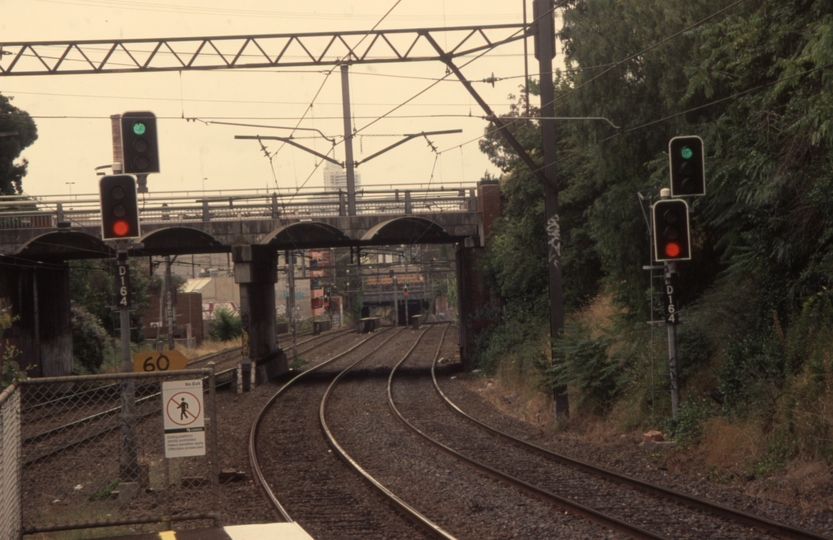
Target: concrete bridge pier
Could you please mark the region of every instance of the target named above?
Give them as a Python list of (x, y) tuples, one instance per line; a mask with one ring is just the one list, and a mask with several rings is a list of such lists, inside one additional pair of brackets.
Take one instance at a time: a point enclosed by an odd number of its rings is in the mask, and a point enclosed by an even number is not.
[(288, 372), (288, 362), (283, 350), (276, 344), (276, 319), (275, 286), (277, 279), (277, 251), (267, 246), (251, 245), (234, 245), (232, 249), (235, 279), (240, 289), (240, 308), (242, 327), (244, 390), (248, 390), (248, 377), (244, 376), (254, 368), (257, 382), (262, 382)]
[(30, 376), (63, 376), (72, 374), (72, 334), (70, 318), (69, 267), (66, 263), (28, 264), (24, 262), (13, 265), (6, 265), (0, 273), (0, 305), (13, 317), (20, 317), (12, 329), (2, 336), (0, 351), (5, 351), (7, 345), (18, 348), (20, 354), (13, 358)]
[(456, 272), (458, 287), (459, 341), (461, 363), (465, 371), (472, 371), (476, 366), (475, 350), (480, 337), (484, 330), (499, 323), (502, 305), (500, 298), (494, 295), (484, 283), (478, 267), (479, 260), (485, 253), (488, 248), (489, 236), (493, 229), (495, 221), (501, 217), (503, 208), (499, 182), (495, 180), (482, 180), (477, 184), (477, 210), (482, 219), (479, 237), (471, 237), (457, 245), (456, 260)]

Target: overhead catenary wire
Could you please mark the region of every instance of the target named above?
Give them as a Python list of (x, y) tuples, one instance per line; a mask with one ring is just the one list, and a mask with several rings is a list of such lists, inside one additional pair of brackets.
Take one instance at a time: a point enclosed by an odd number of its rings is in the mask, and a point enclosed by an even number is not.
[[(97, 7), (115, 8), (165, 13), (180, 13), (192, 15), (207, 15), (268, 18), (293, 19), (305, 19), (318, 21), (327, 19), (341, 21), (346, 19), (359, 20), (377, 20), (377, 15), (369, 13), (353, 13), (349, 14), (324, 12), (300, 13), (292, 11), (257, 10), (237, 8), (217, 8), (206, 6), (179, 6), (167, 4), (141, 1), (115, 0), (30, 0), (45, 3)], [(469, 20), (476, 18), (487, 20), (505, 20), (510, 14), (475, 12), (477, 13), (453, 16), (424, 14), (416, 15), (401, 15), (390, 18), (398, 20), (443, 20), (447, 18), (453, 20)]]
[[(403, 0), (396, 0), (392, 7), (381, 17), (371, 30), (366, 33), (353, 48), (354, 49), (358, 47), (391, 13)], [(298, 124), (299, 126), (303, 118), (312, 108), (317, 97), (320, 93), (326, 81), (336, 68), (341, 66), (339, 64), (331, 68), (326, 75), (324, 81), (316, 94), (313, 98), (304, 114)], [(295, 192), (285, 204), (289, 204), (312, 177), (312, 176), (318, 169), (324, 160), (320, 160), (315, 166), (310, 174), (304, 182), (300, 186), (296, 188)], [(336, 145), (334, 141), (331, 150), (334, 154)], [(277, 150), (279, 151), (286, 143)], [(274, 166), (272, 166), (273, 172), (274, 175)], [(277, 187), (277, 178), (275, 180)], [(272, 163), (271, 157), (269, 162)]]

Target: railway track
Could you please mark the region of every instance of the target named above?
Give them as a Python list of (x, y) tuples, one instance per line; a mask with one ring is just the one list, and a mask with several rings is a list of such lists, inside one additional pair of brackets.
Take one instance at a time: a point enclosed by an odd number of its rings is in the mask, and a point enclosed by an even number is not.
[[(409, 435), (387, 410), (385, 386), (389, 372), (399, 359), (431, 353), (443, 339), (443, 327), (431, 326), (418, 334), (409, 330), (396, 331), (399, 338), (383, 345), (383, 349), (372, 354), (358, 355), (357, 351), (311, 370), (304, 383), (302, 378), (283, 388), (264, 409), (270, 420), (259, 419), (251, 434), (250, 453), (270, 499), (286, 520), (295, 520), (318, 539), (339, 538), (563, 538), (567, 537), (610, 538), (609, 531), (569, 515), (553, 514), (550, 506), (518, 493), (508, 493), (505, 487), (433, 449), (426, 456), (425, 445)], [(511, 523), (519, 519), (529, 523), (547, 522), (545, 528), (519, 531)], [(409, 513), (408, 523), (419, 523), (419, 529), (400, 529), (402, 517), (390, 517), (390, 507), (399, 515)], [(348, 470), (341, 462), (347, 463), (353, 470)], [(380, 506), (382, 496), (388, 503)], [(372, 493), (365, 485), (379, 491)]]
[[(444, 324), (416, 332), (410, 329), (388, 329), (371, 334), (329, 333), (298, 343), (300, 354), (308, 354), (311, 364), (273, 395), (250, 430), (248, 453), (280, 520), (297, 521), (318, 540), (349, 538), (475, 538), (479, 539), (614, 538), (820, 538), (825, 536), (742, 514), (709, 503), (603, 470), (521, 440), (512, 440), (497, 428), (478, 425), (443, 390), (443, 367), (436, 364), (439, 356), (453, 357), (456, 345), (446, 337)], [(119, 434), (78, 429), (78, 441), (66, 438), (75, 428), (68, 428), (61, 437), (43, 430), (25, 435), (41, 437), (32, 443), (56, 451), (37, 457), (42, 460), (103, 436), (116, 438)], [(402, 419), (412, 424), (422, 435), (414, 437)], [(436, 439), (444, 448), (429, 444), (425, 437)], [(464, 464), (466, 456), (474, 456), (475, 463)], [(97, 419), (85, 423), (98, 426)]]
[[(441, 391), (437, 378), (436, 363), (441, 351), (439, 346), (430, 365), (434, 393), (426, 392), (424, 380), (398, 385), (394, 393), (394, 382), (399, 368), (405, 363), (404, 359), (391, 372), (388, 383), (388, 403), (395, 415), (415, 433), (447, 453), (508, 484), (549, 502), (567, 512), (578, 514), (634, 538), (772, 538), (823, 539), (822, 535), (779, 523), (609, 471), (526, 442), (478, 421), (464, 412)], [(394, 399), (395, 394), (409, 405), (408, 418), (399, 410)], [(424, 357), (415, 357), (415, 361), (424, 361)]]
[[(361, 485), (354, 471), (345, 466), (351, 459), (321, 436), (325, 407), (333, 388), (352, 367), (375, 357), (391, 354), (405, 345), (412, 346), (412, 339), (402, 339), (405, 329), (381, 330), (362, 339), (346, 350), (304, 371), (281, 388), (265, 406), (254, 422), (250, 438), (250, 457), (253, 469), (267, 496), (285, 521), (296, 521), (316, 538), (452, 538), (389, 491), (380, 482), (364, 478), (373, 483), (376, 491), (371, 491)], [(333, 447), (341, 459), (333, 455)]]

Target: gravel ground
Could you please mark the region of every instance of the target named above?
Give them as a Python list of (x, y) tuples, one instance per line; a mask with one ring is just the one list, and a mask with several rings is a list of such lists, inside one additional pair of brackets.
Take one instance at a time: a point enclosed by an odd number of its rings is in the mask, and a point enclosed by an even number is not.
[[(389, 413), (386, 395), (387, 377), (357, 377), (336, 388), (328, 414), (333, 417), (330, 424), (336, 438), (349, 454), (384, 485), (455, 537), (461, 539), (524, 539), (622, 538), (623, 536), (577, 518), (536, 499), (508, 487), (503, 483), (481, 474), (416, 437)], [(405, 376), (416, 378), (398, 386), (396, 394), (408, 394), (409, 401), (418, 403), (430, 397), (430, 373), (423, 369), (419, 372), (411, 371)], [(438, 345), (441, 328), (433, 328), (415, 351), (415, 357), (432, 356)], [(384, 367), (390, 368), (399, 358), (391, 358)]]
[[(333, 399), (345, 400), (352, 395), (364, 404), (349, 423), (333, 420), (333, 428), (355, 454), (355, 458), (362, 464), (368, 447), (389, 449), (400, 454), (398, 472), (371, 464), (390, 487), (403, 492), (404, 498), (417, 500), (426, 514), (448, 509), (442, 524), (461, 538), (603, 538), (616, 536), (569, 516), (555, 520), (550, 509), (534, 500), (526, 500), (521, 504), (495, 501), (488, 497), (490, 480), (480, 479), (482, 486), (465, 492), (464, 479), (472, 474), (441, 454), (425, 460), (418, 458), (425, 444), (404, 434), (402, 426), (392, 419), (375, 386), (384, 383), (377, 370), (365, 367), (364, 373), (377, 373), (367, 380), (352, 377)], [(509, 396), (490, 397), (486, 382), (469, 374), (442, 377), (441, 388), (466, 412), (498, 428), (554, 450), (634, 477), (833, 537), (833, 514), (829, 498), (821, 497), (812, 505), (805, 501), (792, 505), (745, 493), (743, 487), (720, 485), (692, 472), (666, 470), (659, 458), (639, 448), (639, 434), (623, 435), (592, 442), (567, 434), (556, 434), (552, 428), (538, 423), (530, 423), (501, 411), (494, 403), (514, 399)], [(250, 472), (247, 445), (252, 422), (265, 403), (288, 378), (261, 385), (248, 394), (238, 395), (223, 391), (218, 393), (220, 469), (244, 473), (220, 486), (220, 509), (213, 507), (210, 497), (197, 498), (173, 509), (175, 513), (194, 513), (219, 511), (225, 525), (281, 521), (253, 480)], [(312, 364), (332, 351), (358, 340), (362, 336), (350, 333), (304, 358)], [(446, 369), (453, 371), (457, 365), (456, 331), (452, 328), (442, 354), (446, 359)], [(49, 477), (70, 474), (50, 466), (25, 489), (40, 493), (39, 485), (48, 487)], [(441, 480), (433, 490), (421, 489), (418, 480)], [(392, 439), (377, 440), (381, 433), (390, 430), (399, 434)], [(360, 438), (366, 438), (371, 445), (354, 445)], [(205, 526), (205, 523), (190, 523), (176, 527)], [(491, 530), (477, 524), (478, 520), (491, 524)], [(517, 525), (522, 517), (530, 520), (528, 525)], [(825, 484), (819, 488), (822, 495), (831, 487)], [(78, 467), (72, 474), (82, 475), (84, 470)]]
[(605, 442), (587, 442), (574, 435), (556, 434), (552, 428), (524, 422), (499, 410), (494, 405), (494, 399), (487, 399), (491, 389), (483, 380), (467, 374), (462, 374), (453, 378), (446, 378), (440, 382), (442, 390), (466, 412), (496, 428), (568, 456), (661, 486), (709, 500), (724, 505), (827, 536), (833, 535), (833, 512), (830, 500), (822, 497), (812, 509), (805, 504), (787, 504), (762, 496), (753, 496), (745, 492), (744, 486), (728, 486), (709, 481), (696, 471), (684, 472), (668, 470), (662, 463), (663, 455), (653, 454), (640, 447), (641, 438), (639, 434), (621, 435)]

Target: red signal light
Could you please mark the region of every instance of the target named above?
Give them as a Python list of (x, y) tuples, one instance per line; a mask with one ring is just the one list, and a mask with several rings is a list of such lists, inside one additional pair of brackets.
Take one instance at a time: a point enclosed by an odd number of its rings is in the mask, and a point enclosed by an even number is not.
[(671, 258), (675, 258), (679, 256), (681, 252), (681, 248), (679, 244), (675, 242), (668, 242), (665, 247), (665, 255)]
[(130, 227), (126, 221), (122, 220), (117, 220), (119, 221), (114, 222), (112, 226), (113, 234), (119, 237), (123, 237), (129, 233)]

